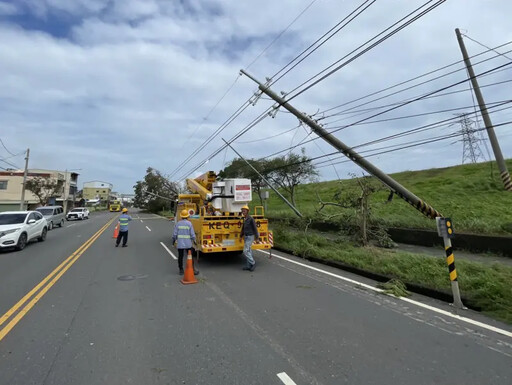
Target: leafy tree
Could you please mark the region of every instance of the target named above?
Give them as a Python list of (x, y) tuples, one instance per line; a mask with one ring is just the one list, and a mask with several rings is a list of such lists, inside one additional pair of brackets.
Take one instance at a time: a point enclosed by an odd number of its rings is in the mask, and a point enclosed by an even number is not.
[(268, 176), (269, 161), (265, 159), (249, 159), (248, 161), (261, 175), (256, 172), (241, 158), (235, 158), (229, 165), (219, 172), (218, 176), (221, 178), (245, 178), (250, 179), (253, 191), (257, 193), (261, 204), (263, 204), (262, 193), (263, 188), (267, 187), (267, 185), (263, 178), (263, 177), (267, 178)]
[(60, 195), (64, 182), (63, 180), (58, 180), (47, 178), (39, 177), (35, 177), (27, 180), (25, 185), (26, 189), (32, 192), (38, 199), (41, 206), (43, 206), (47, 204), (50, 198)]
[[(373, 217), (371, 198), (376, 192), (385, 190), (385, 187), (373, 177), (364, 175), (357, 179), (355, 174), (349, 174), (355, 181), (355, 183), (337, 191), (335, 193), (331, 202), (324, 202), (317, 193), (317, 196), (320, 207), (317, 209), (317, 213), (329, 220), (335, 217), (344, 217), (345, 229), (349, 234), (353, 231), (354, 240), (363, 246), (367, 246), (371, 240), (376, 240), (379, 245), (383, 247), (393, 247), (394, 244), (387, 233), (386, 228)], [(341, 209), (333, 214), (328, 214), (323, 211), (328, 206), (334, 206)], [(384, 202), (386, 205), (389, 201)]]
[(291, 153), (285, 156), (278, 157), (274, 158), (267, 163), (268, 166), (267, 171), (272, 181), (284, 190), (290, 197), (293, 205), (296, 206), (296, 190), (297, 186), (306, 182), (314, 180), (318, 176), (318, 172), (310, 160), (305, 154), (305, 149), (302, 147), (300, 155)]
[(179, 185), (177, 183), (173, 182), (159, 171), (151, 167), (148, 167), (144, 179), (135, 183), (134, 187), (135, 193), (134, 206), (148, 210), (150, 212), (157, 213), (164, 207), (172, 207), (177, 197), (181, 190)]

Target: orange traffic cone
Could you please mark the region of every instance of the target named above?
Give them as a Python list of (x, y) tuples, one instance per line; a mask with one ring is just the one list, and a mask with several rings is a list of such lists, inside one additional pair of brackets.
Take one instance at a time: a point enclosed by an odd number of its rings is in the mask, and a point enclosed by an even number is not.
[(117, 238), (119, 233), (119, 224), (117, 224), (114, 230), (113, 237), (113, 238)]
[(195, 278), (194, 271), (192, 256), (192, 254), (190, 250), (189, 249), (188, 253), (186, 266), (184, 276), (182, 280), (180, 281), (184, 284), (191, 284), (198, 283), (197, 279)]

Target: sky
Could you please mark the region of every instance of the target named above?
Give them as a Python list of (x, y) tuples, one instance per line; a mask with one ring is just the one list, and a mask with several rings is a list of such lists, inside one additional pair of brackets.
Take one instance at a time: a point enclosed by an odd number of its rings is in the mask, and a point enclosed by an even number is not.
[[(261, 0), (255, 1), (209, 0), (0, 0), (0, 137), (6, 148), (0, 146), (0, 168), (23, 167), (23, 155), (11, 156), (30, 148), (30, 168), (74, 170), (80, 174), (79, 184), (96, 179), (113, 183), (115, 192), (132, 193), (135, 182), (142, 179), (150, 166), (177, 180), (210, 170), (219, 171), (236, 156), (232, 150), (220, 150), (224, 144), (274, 104), (267, 96), (261, 97), (226, 126), (222, 125), (258, 90), (255, 82), (238, 72), (243, 68), (260, 82), (272, 77), (272, 90), (293, 97), (293, 90), (426, 2), (409, 0), (354, 1), (350, 0)], [(328, 131), (351, 124), (333, 134), (351, 147), (447, 119), (452, 123), (370, 146), (355, 147), (364, 155), (383, 147), (436, 138), (462, 130), (455, 114), (474, 113), (474, 102), (468, 84), (454, 30), (460, 27), (470, 56), (474, 64), (484, 96), (491, 109), (491, 117), (505, 158), (512, 157), (512, 124), (512, 104), (496, 105), (512, 98), (512, 51), (512, 30), (510, 26), (512, 3), (508, 0), (449, 0), (290, 101), (293, 106), (318, 120)], [(246, 158), (264, 158), (317, 136), (281, 107), (274, 117), (268, 116), (231, 144)], [(386, 173), (461, 164), (463, 152), (461, 136), (367, 158)], [(370, 6), (345, 27), (280, 78), (273, 76), (364, 2)], [(318, 164), (319, 180), (345, 179), (352, 173), (362, 173), (358, 166), (337, 157), (336, 164)], [(320, 138), (296, 147), (292, 151), (314, 157), (335, 151)], [(403, 102), (460, 82), (458, 85), (354, 125), (350, 125)], [(358, 99), (451, 64), (455, 65), (366, 99)], [(490, 158), (484, 130), (475, 133), (484, 158)], [(206, 147), (190, 160), (186, 159), (204, 143)], [(225, 128), (217, 136), (208, 139), (219, 127)], [(409, 89), (389, 96), (393, 92), (415, 85)]]

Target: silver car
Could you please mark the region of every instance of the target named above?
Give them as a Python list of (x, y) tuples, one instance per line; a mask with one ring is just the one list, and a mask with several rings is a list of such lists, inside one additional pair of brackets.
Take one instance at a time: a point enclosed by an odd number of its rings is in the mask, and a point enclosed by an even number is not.
[(45, 207), (40, 207), (35, 210), (40, 212), (44, 217), (47, 221), (48, 225), (48, 230), (52, 230), (56, 226), (62, 227), (64, 224), (65, 215), (62, 206), (43, 206)]

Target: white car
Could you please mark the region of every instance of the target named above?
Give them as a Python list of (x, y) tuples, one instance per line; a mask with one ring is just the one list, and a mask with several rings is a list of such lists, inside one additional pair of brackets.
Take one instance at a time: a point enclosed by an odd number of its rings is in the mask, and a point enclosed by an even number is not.
[(86, 208), (75, 208), (73, 209), (67, 213), (66, 218), (67, 221), (74, 219), (81, 220), (90, 218), (89, 217), (89, 210)]
[(45, 240), (46, 238), (48, 226), (46, 220), (41, 213), (34, 211), (14, 211), (10, 212), (4, 212), (0, 213), (0, 249), (3, 249), (13, 247), (17, 250), (23, 250), (30, 240), (36, 239), (41, 242)]

